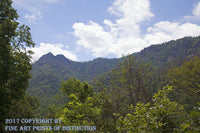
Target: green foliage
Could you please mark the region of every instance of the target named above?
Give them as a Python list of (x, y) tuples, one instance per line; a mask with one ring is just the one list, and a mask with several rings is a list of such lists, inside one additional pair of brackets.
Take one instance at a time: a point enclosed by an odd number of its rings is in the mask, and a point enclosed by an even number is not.
[(167, 86), (168, 87), (165, 87), (156, 94), (154, 95), (152, 104), (148, 103), (146, 104), (142, 103), (138, 103), (135, 107), (134, 109), (132, 106), (133, 112), (127, 114), (126, 117), (120, 117), (117, 124), (117, 129), (121, 132), (125, 132), (123, 131), (130, 132), (138, 132), (136, 133), (145, 132), (160, 132), (164, 133), (175, 132), (179, 130), (181, 126), (181, 125), (184, 121), (184, 117), (185, 113), (183, 107), (174, 102), (171, 102), (167, 96), (168, 93), (172, 90), (171, 87)]
[[(125, 57), (124, 58), (119, 64), (119, 66), (111, 71), (110, 76), (109, 82), (108, 84), (109, 86), (107, 87), (109, 92), (108, 95), (112, 101), (111, 101), (114, 107), (122, 111), (117, 111), (118, 113), (121, 112), (127, 112), (124, 110), (127, 110), (127, 106), (134, 105), (138, 102), (140, 101), (147, 102), (149, 98), (147, 94), (147, 91), (145, 85), (147, 78), (150, 74), (150, 72), (149, 74), (150, 68), (149, 64), (144, 64), (137, 61), (132, 55)], [(105, 84), (104, 81), (103, 82), (98, 84)]]
[(63, 115), (61, 116), (63, 119), (65, 124), (70, 125), (76, 125), (78, 126), (83, 125), (87, 126), (89, 125), (93, 125), (98, 121), (95, 121), (100, 113), (100, 109), (96, 107), (94, 107), (94, 105), (93, 101), (94, 101), (93, 97), (87, 97), (87, 98), (84, 103), (80, 102), (79, 98), (76, 95), (72, 94), (69, 97), (70, 101), (69, 102), (63, 110)]
[[(121, 102), (124, 106), (127, 106), (125, 110), (121, 110), (123, 106), (116, 105), (120, 103), (114, 100), (121, 100), (110, 96), (113, 93), (104, 88), (100, 93), (93, 93), (93, 95), (86, 95), (83, 101), (80, 97), (82, 96), (78, 93), (82, 93), (83, 91), (78, 91), (75, 87), (79, 86), (81, 90), (81, 86), (85, 83), (80, 81), (73, 78), (63, 84), (62, 85), (66, 93), (69, 88), (72, 93), (67, 93), (68, 99), (69, 100), (65, 105), (61, 112), (56, 116), (62, 119), (63, 125), (92, 126), (97, 126), (97, 132), (126, 132), (143, 133), (141, 132), (150, 133), (154, 132), (157, 133), (170, 133), (174, 132), (179, 133), (185, 132), (190, 133), (195, 132), (199, 132), (200, 130), (199, 126), (200, 124), (199, 118), (200, 114), (199, 106), (197, 107), (189, 114), (184, 110), (183, 106), (175, 102), (170, 101), (169, 95), (172, 91), (172, 86), (167, 86), (165, 87), (157, 93), (154, 94), (153, 98), (151, 103), (138, 102), (135, 106), (131, 105), (128, 109), (128, 104)], [(126, 92), (121, 92), (120, 97), (122, 94)], [(119, 94), (114, 96), (119, 97)], [(73, 88), (75, 90), (73, 94)], [(87, 88), (82, 90), (88, 90)]]
[(148, 101), (148, 96), (146, 93), (145, 83), (147, 79), (148, 76), (150, 76), (150, 65), (149, 63), (145, 64), (140, 62), (133, 57), (133, 56), (130, 55), (126, 57), (125, 56), (122, 62), (120, 64), (120, 71), (119, 69), (120, 77), (120, 81), (122, 84), (122, 88), (126, 90), (128, 92), (129, 100), (130, 98), (129, 103), (133, 105), (139, 101)]
[(200, 76), (200, 57), (194, 57), (196, 58), (192, 58), (189, 62), (184, 63), (181, 67), (178, 67), (170, 69), (169, 74), (170, 83), (174, 85), (176, 88), (181, 89), (186, 92), (192, 95), (198, 96), (199, 98), (200, 94), (200, 82), (199, 84)]
[(32, 97), (32, 96), (26, 94), (24, 97), (24, 99), (20, 99), (19, 101), (15, 100), (12, 100), (9, 111), (7, 112), (10, 119), (14, 119), (19, 118), (17, 119), (24, 118), (33, 118), (36, 114), (36, 110), (39, 106), (39, 101), (36, 97)]
[(49, 53), (40, 58), (38, 61), (33, 64), (33, 68), (31, 71), (32, 75), (32, 79), (30, 79), (30, 85), (27, 91), (30, 95), (34, 95), (38, 97), (40, 100), (41, 105), (38, 111), (43, 117), (46, 113), (48, 105), (55, 103), (59, 105), (62, 105), (64, 100), (59, 100), (53, 97), (59, 93), (60, 83), (60, 82), (65, 81), (69, 79), (74, 77), (82, 81), (87, 80), (85, 81), (89, 81), (103, 73), (110, 71), (111, 69), (115, 67), (118, 61), (117, 59), (107, 59), (99, 58), (92, 61), (86, 62), (75, 62), (68, 59), (61, 55), (54, 56), (53, 54)]
[[(50, 52), (42, 57), (36, 62), (33, 65), (32, 74), (32, 78), (30, 81), (30, 85), (27, 91), (30, 95), (35, 95), (41, 100), (41, 104), (40, 108), (45, 111), (40, 112), (40, 114), (44, 115), (48, 105), (54, 103), (63, 104), (55, 99), (54, 100), (54, 95), (59, 94), (60, 82), (61, 82), (73, 77), (82, 81), (87, 81), (100, 91), (104, 87), (100, 87), (96, 84), (94, 79), (100, 80), (99, 76), (103, 77), (104, 82), (101, 83), (105, 87), (109, 89), (112, 77), (112, 73), (111, 70), (117, 67), (117, 63), (123, 60), (123, 58), (116, 59), (112, 59), (98, 58), (88, 62), (77, 62), (71, 61), (61, 55), (53, 56)], [(157, 88), (161, 88), (168, 83), (168, 79), (167, 74), (169, 69), (173, 67), (182, 65), (183, 61), (190, 59), (195, 56), (199, 56), (200, 50), (200, 37), (187, 37), (177, 40), (168, 42), (158, 45), (153, 45), (137, 53), (131, 54), (136, 60), (135, 64), (140, 63), (145, 64), (145, 67), (149, 63), (151, 63), (150, 71), (145, 69), (141, 71), (145, 72), (142, 74), (146, 74), (145, 71), (148, 71), (147, 75), (142, 75), (141, 80), (145, 91), (148, 98), (144, 97), (146, 101), (149, 101), (152, 95), (158, 91)], [(140, 97), (137, 101), (140, 99), (144, 100), (142, 97), (142, 92), (139, 92)]]
[(170, 41), (162, 44), (152, 45), (151, 46), (146, 48), (137, 54), (136, 53), (136, 58), (143, 62), (151, 62), (153, 66), (156, 66), (163, 67), (162, 69), (163, 71), (167, 69), (172, 65), (172, 66), (177, 65), (181, 65), (185, 59), (189, 59), (192, 57), (196, 56), (200, 56), (200, 38), (199, 36), (197, 37), (186, 37), (179, 39)]
[(68, 125), (85, 126), (94, 126), (99, 125), (98, 122), (98, 120), (100, 115), (101, 109), (95, 104), (96, 102), (94, 91), (92, 87), (88, 85), (88, 83), (87, 82), (83, 82), (81, 83), (80, 81), (73, 78), (61, 83), (63, 84), (60, 85), (62, 86), (61, 91), (67, 95), (69, 102), (66, 103), (62, 111), (60, 116), (59, 116), (62, 121), (64, 125)]
[(101, 110), (100, 118), (101, 118), (99, 122), (101, 129), (101, 131), (106, 132), (117, 132), (116, 127), (115, 129), (116, 122), (118, 118), (119, 117), (114, 114), (118, 114), (117, 113), (123, 116), (127, 111), (127, 106), (128, 108), (127, 102), (123, 101), (125, 100), (126, 93), (124, 93), (123, 89), (119, 90), (120, 89), (115, 89), (116, 92), (114, 93), (106, 89), (104, 89), (98, 94), (97, 101), (98, 99), (98, 104)]
[[(109, 80), (103, 78), (100, 80), (104, 82), (97, 81), (100, 89), (98, 93), (94, 93), (93, 89), (90, 85), (85, 82), (82, 82), (73, 78), (61, 83), (61, 90), (68, 99), (68, 100), (60, 114), (65, 124), (72, 125), (96, 125), (99, 132), (139, 132), (137, 133), (145, 132), (149, 133), (156, 132), (160, 133), (183, 132), (200, 132), (199, 125), (199, 105), (193, 110), (189, 113), (185, 111), (184, 106), (176, 102), (169, 99), (175, 91), (172, 91), (172, 87), (168, 86), (165, 87), (157, 93), (155, 93), (150, 103), (146, 103), (145, 96), (137, 99), (137, 92), (134, 90), (138, 88), (140, 89), (137, 91), (141, 91), (145, 81), (151, 74), (147, 73), (152, 69), (147, 65), (139, 63), (131, 57), (127, 57), (121, 63), (117, 69), (113, 69), (110, 75)], [(135, 98), (133, 104), (131, 103), (130, 96), (131, 92)], [(109, 84), (108, 89), (106, 89), (104, 83), (105, 81)], [(198, 69), (198, 63), (191, 66), (197, 66)], [(195, 69), (195, 75), (199, 71)], [(192, 73), (188, 69), (187, 73)], [(195, 82), (199, 82), (197, 78)], [(196, 61), (197, 56), (194, 60)]]
[(195, 107), (190, 113), (191, 118), (191, 122), (189, 123), (191, 123), (191, 127), (190, 128), (194, 131), (200, 131), (200, 103), (197, 104), (199, 105)]
[(67, 81), (61, 83), (61, 92), (62, 92), (68, 97), (72, 94), (76, 95), (82, 103), (86, 101), (85, 100), (87, 99), (87, 97), (93, 96), (94, 92), (94, 89), (86, 82), (84, 81), (82, 84), (80, 80), (76, 80), (75, 78), (70, 78), (72, 79), (68, 79)]
[[(112, 70), (109, 74), (109, 78), (107, 79), (102, 78), (101, 80), (97, 81), (98, 89), (99, 93), (99, 104), (101, 108), (101, 123), (102, 131), (107, 132), (117, 132), (116, 128), (115, 127), (117, 120), (119, 116), (123, 116), (124, 117), (129, 111), (130, 113), (129, 106), (132, 105), (136, 105), (137, 101), (146, 102), (149, 97), (146, 94), (146, 90), (145, 85), (147, 77), (151, 74), (149, 74), (150, 69), (149, 64), (144, 64), (137, 61), (134, 57), (130, 55), (131, 56), (124, 57), (122, 61), (119, 64), (117, 68)], [(119, 114), (120, 115), (115, 115), (115, 114)]]
[[(25, 92), (28, 85), (29, 79), (31, 76), (29, 72), (31, 69), (31, 65), (30, 60), (32, 52), (26, 49), (29, 47), (35, 47), (31, 37), (30, 28), (24, 25), (20, 26), (17, 21), (18, 17), (16, 10), (12, 6), (12, 0), (1, 0), (0, 3), (0, 60), (0, 115), (0, 123), (1, 127), (0, 132), (3, 132), (2, 126), (3, 128), (5, 118), (12, 118), (14, 115), (19, 118), (25, 115), (28, 116), (32, 116), (34, 109), (34, 105), (30, 104), (31, 101), (29, 96), (25, 96)], [(23, 109), (22, 107), (23, 104)]]
[(190, 60), (191, 61), (185, 62), (182, 66), (178, 67), (175, 67), (169, 70), (169, 74), (168, 75), (170, 84), (174, 85), (175, 93), (173, 94), (176, 100), (181, 103), (184, 104), (186, 109), (189, 110), (193, 109), (194, 106), (197, 106), (197, 102), (200, 102), (200, 98), (199, 100), (200, 94), (200, 57), (195, 57)]
[(159, 90), (155, 90), (157, 89), (167, 85), (168, 83), (168, 79), (167, 72), (168, 74), (168, 69), (179, 66), (183, 64), (185, 60), (188, 60), (196, 56), (200, 56), (200, 36), (196, 37), (186, 37), (179, 39), (170, 41), (162, 44), (152, 45), (151, 46), (146, 48), (140, 52), (135, 55), (136, 59), (140, 61), (141, 62), (151, 62), (152, 67), (155, 69), (152, 73), (153, 77), (150, 77), (151, 82), (148, 82), (148, 86), (147, 88), (152, 90), (153, 93), (155, 93)]
[[(0, 93), (0, 132), (3, 132), (4, 122), (5, 118), (33, 118), (38, 112), (43, 115), (39, 117), (62, 118), (63, 125), (87, 126), (97, 126), (97, 132), (155, 132), (169, 133), (174, 132), (200, 132), (200, 108), (198, 103), (200, 94), (200, 66), (200, 37), (187, 37), (175, 41), (171, 41), (160, 45), (153, 45), (137, 53), (118, 59), (110, 59), (98, 58), (88, 62), (74, 62), (67, 59), (61, 55), (54, 56), (50, 53), (41, 57), (33, 66), (33, 70), (30, 61), (31, 56), (33, 53), (27, 49), (34, 46), (29, 27), (25, 25), (19, 25), (17, 12), (12, 6), (12, 0), (0, 0), (0, 7)], [(37, 98), (26, 94), (26, 90), (29, 84), (29, 80), (32, 75), (28, 72), (32, 69), (33, 78), (30, 81), (30, 85), (27, 92), (40, 98), (40, 106)], [(84, 80), (90, 81), (97, 77), (97, 84), (95, 85), (95, 89)], [(63, 98), (59, 101), (52, 98), (58, 92), (58, 88), (61, 88), (60, 96)], [(157, 89), (161, 86), (165, 86), (168, 82), (175, 87), (173, 92), (172, 87), (167, 86), (157, 92)], [(60, 105), (61, 101), (66, 104), (61, 108)], [(150, 98), (152, 92), (155, 93), (151, 101)], [(191, 61), (183, 63), (185, 59)], [(99, 75), (103, 76), (98, 80)], [(151, 62), (152, 68), (148, 63)], [(95, 90), (99, 91), (97, 94)]]

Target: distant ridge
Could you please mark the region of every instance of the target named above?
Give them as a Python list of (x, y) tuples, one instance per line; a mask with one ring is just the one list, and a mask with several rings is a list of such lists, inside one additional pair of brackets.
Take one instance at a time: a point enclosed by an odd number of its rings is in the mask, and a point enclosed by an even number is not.
[[(123, 58), (116, 59), (98, 58), (91, 61), (85, 62), (78, 62), (72, 61), (66, 58), (62, 55), (55, 56), (51, 53), (46, 53), (48, 54), (43, 55), (39, 60), (34, 63), (31, 71), (32, 75), (32, 79), (30, 81), (30, 85), (27, 91), (29, 94), (34, 95), (40, 98), (42, 105), (40, 106), (47, 106), (46, 104), (50, 104), (53, 100), (53, 96), (57, 93), (60, 87), (59, 85), (61, 81), (68, 80), (66, 79), (74, 77), (76, 78), (83, 81), (83, 80), (90, 81), (99, 76), (103, 74), (107, 73), (117, 66), (118, 62)], [(152, 45), (144, 49), (140, 52), (132, 54), (135, 58), (141, 62), (151, 62), (152, 66), (164, 72), (172, 66), (181, 65), (184, 60), (188, 60), (195, 56), (200, 56), (200, 37), (187, 37), (180, 39), (171, 41), (161, 44), (156, 45)], [(158, 76), (160, 75), (163, 73), (159, 73)]]

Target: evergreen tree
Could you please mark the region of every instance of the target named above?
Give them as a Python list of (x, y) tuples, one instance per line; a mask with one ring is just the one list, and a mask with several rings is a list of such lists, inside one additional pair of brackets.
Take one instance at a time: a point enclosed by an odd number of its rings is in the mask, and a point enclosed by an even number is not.
[(175, 91), (174, 92), (172, 95), (176, 101), (177, 101), (184, 105), (187, 111), (189, 111), (193, 109), (193, 107), (197, 106), (197, 102), (200, 102), (200, 62), (200, 57), (195, 57), (186, 62), (182, 65), (178, 67), (175, 67), (169, 70), (169, 72), (168, 76), (170, 84), (173, 85)]

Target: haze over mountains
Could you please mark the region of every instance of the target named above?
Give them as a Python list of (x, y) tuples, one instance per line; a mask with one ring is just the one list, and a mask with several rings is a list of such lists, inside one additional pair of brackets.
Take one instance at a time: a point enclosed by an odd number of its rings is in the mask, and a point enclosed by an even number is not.
[[(47, 53), (49, 54), (44, 55), (37, 61), (33, 65), (31, 73), (32, 73), (32, 79), (30, 80), (30, 84), (29, 88), (27, 92), (32, 95), (39, 97), (42, 102), (41, 106), (45, 106), (49, 104), (53, 101), (53, 96), (59, 92), (59, 85), (61, 82), (73, 77), (80, 80), (92, 81), (94, 78), (98, 78), (99, 76), (107, 73), (116, 67), (118, 63), (122, 58), (115, 59), (97, 58), (91, 61), (85, 62), (75, 62), (68, 59), (61, 55), (54, 56), (52, 53)], [(141, 62), (146, 62), (144, 63), (150, 62), (153, 67), (157, 69), (157, 71), (163, 71), (163, 72), (173, 66), (177, 66), (182, 64), (184, 60), (188, 60), (195, 56), (200, 56), (200, 37), (194, 37), (196, 38), (188, 37), (184, 38), (157, 45), (152, 45), (149, 47), (144, 49), (140, 52), (132, 54), (135, 58)], [(163, 74), (161, 72), (157, 73), (157, 78)], [(45, 105), (42, 104), (45, 103)]]

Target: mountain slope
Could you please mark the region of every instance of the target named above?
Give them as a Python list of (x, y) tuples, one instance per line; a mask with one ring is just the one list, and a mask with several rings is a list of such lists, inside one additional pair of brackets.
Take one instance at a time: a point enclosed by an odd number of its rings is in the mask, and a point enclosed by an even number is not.
[(158, 45), (151, 45), (150, 47), (146, 48), (140, 52), (136, 54), (136, 58), (137, 58), (140, 60), (148, 62), (152, 62), (154, 66), (163, 66), (173, 61), (175, 61), (179, 64), (181, 64), (186, 58), (190, 58), (195, 56), (199, 56), (200, 54), (200, 37), (193, 37), (195, 38), (190, 37), (186, 37), (181, 39), (171, 41), (169, 42)]
[[(50, 52), (40, 58), (38, 61), (33, 64), (32, 72), (32, 78), (30, 81), (30, 85), (27, 91), (30, 95), (35, 95), (40, 98), (41, 104), (41, 108), (46, 108), (47, 104), (54, 102), (53, 97), (55, 94), (59, 92), (59, 86), (60, 82), (68, 79), (74, 77), (78, 79), (84, 81), (82, 80), (90, 81), (99, 76), (103, 74), (107, 73), (112, 69), (116, 67), (118, 63), (122, 58), (116, 59), (97, 58), (92, 61), (86, 62), (75, 62), (70, 60), (66, 58), (62, 55), (53, 56)], [(200, 37), (194, 37), (196, 38), (188, 37), (184, 38), (157, 45), (153, 45), (144, 49), (140, 52), (132, 54), (138, 60), (141, 62), (151, 62), (152, 66), (156, 68), (155, 79), (152, 79), (152, 86), (156, 88), (155, 83), (163, 81), (162, 75), (166, 74), (166, 71), (173, 66), (177, 66), (182, 64), (184, 60), (188, 60), (195, 56), (200, 56)]]
[(49, 54), (44, 55), (36, 62), (33, 65), (31, 73), (32, 73), (32, 79), (30, 80), (30, 84), (28, 89), (27, 92), (32, 95), (35, 95), (43, 100), (46, 100), (41, 102), (42, 103), (48, 104), (52, 102), (52, 96), (53, 96), (59, 92), (59, 85), (61, 82), (73, 77), (77, 78), (77, 79), (90, 81), (91, 80), (95, 77), (97, 77), (101, 74), (105, 73), (109, 71), (117, 65), (118, 61), (118, 59), (112, 59), (98, 58), (88, 62), (75, 62), (68, 59), (61, 55), (54, 56), (52, 53), (47, 53)]

